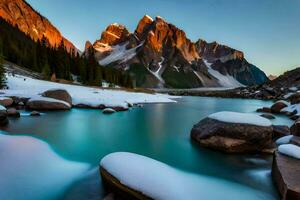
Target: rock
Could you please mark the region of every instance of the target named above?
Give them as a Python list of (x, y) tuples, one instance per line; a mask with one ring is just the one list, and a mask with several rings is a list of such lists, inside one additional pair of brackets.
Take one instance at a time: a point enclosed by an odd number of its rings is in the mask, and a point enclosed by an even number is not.
[(296, 104), (300, 103), (300, 92), (299, 94), (298, 92), (294, 94), (289, 97), (288, 96), (288, 100), (292, 103), (290, 104)]
[[(191, 131), (191, 138), (199, 144), (205, 147), (230, 153), (262, 152), (266, 148), (270, 147), (272, 144), (273, 126), (272, 128), (271, 123), (266, 125), (266, 126), (250, 124), (242, 123), (234, 123), (226, 122), (215, 119), (213, 119), (209, 116), (195, 125), (194, 126)], [(268, 120), (264, 118), (257, 116), (259, 120)], [(223, 115), (226, 116), (226, 114)]]
[(128, 109), (128, 107), (117, 106), (115, 107), (111, 107), (112, 109), (118, 112), (123, 111), (127, 111)]
[(265, 107), (261, 108), (260, 108), (255, 111), (259, 112), (271, 113), (271, 108)]
[(110, 108), (105, 108), (102, 112), (105, 114), (111, 114), (116, 112), (114, 109)]
[(0, 105), (7, 107), (12, 105), (13, 103), (13, 99), (8, 97), (0, 97)]
[(298, 115), (294, 115), (289, 118), (292, 120), (298, 120), (299, 118), (299, 116)]
[(1, 109), (0, 114), (0, 127), (2, 127), (8, 125), (9, 121), (8, 120), (6, 111), (2, 111)]
[(288, 126), (282, 125), (274, 125), (272, 126), (273, 128), (273, 139), (277, 139), (285, 136), (290, 135), (290, 130)]
[(259, 116), (269, 119), (275, 119), (275, 116), (274, 116), (270, 114), (262, 114)]
[(291, 129), (291, 134), (295, 136), (300, 136), (300, 120), (298, 120), (291, 126), (290, 131)]
[(33, 98), (35, 99), (30, 99), (27, 103), (26, 108), (32, 110), (67, 110), (71, 109), (71, 106), (66, 102), (59, 100), (48, 98)]
[(51, 98), (64, 101), (70, 104), (71, 106), (72, 104), (72, 99), (70, 95), (66, 90), (62, 89), (54, 89), (52, 90), (48, 90), (43, 93), (42, 96)]
[(295, 159), (281, 154), (277, 151), (276, 151), (273, 158), (272, 175), (273, 180), (280, 194), (282, 200), (300, 200), (300, 160)]
[(300, 147), (300, 137), (296, 136), (294, 136), (290, 139), (290, 143), (296, 145)]
[(274, 113), (281, 113), (281, 110), (289, 105), (288, 104), (288, 103), (284, 101), (278, 101), (274, 103), (271, 107), (271, 112)]
[(41, 114), (37, 111), (32, 111), (30, 114), (30, 116), (40, 116)]
[(7, 115), (10, 117), (14, 117), (19, 118), (20, 117), (20, 113), (14, 108), (10, 108), (8, 109), (7, 110)]

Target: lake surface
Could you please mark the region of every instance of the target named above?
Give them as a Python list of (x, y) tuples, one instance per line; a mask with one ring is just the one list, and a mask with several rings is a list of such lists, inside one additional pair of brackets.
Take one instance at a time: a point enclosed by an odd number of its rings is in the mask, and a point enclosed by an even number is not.
[[(182, 97), (177, 103), (165, 104), (148, 104), (141, 108), (134, 108), (126, 112), (121, 112), (110, 115), (103, 115), (100, 110), (80, 109), (75, 109), (65, 112), (48, 112), (39, 117), (24, 116), (19, 119), (11, 120), (9, 126), (4, 130), (13, 135), (29, 135), (40, 139), (48, 143), (57, 154), (70, 161), (88, 163), (92, 166), (90, 172), (67, 188), (61, 193), (53, 195), (49, 200), (56, 199), (102, 199), (106, 194), (102, 186), (98, 170), (98, 164), (103, 157), (110, 153), (120, 151), (132, 152), (150, 157), (168, 164), (185, 172), (209, 176), (231, 181), (233, 185), (240, 184), (249, 188), (249, 193), (257, 192), (257, 199), (278, 199), (277, 192), (273, 186), (270, 174), (272, 156), (244, 155), (228, 155), (199, 147), (190, 141), (190, 131), (193, 125), (211, 113), (222, 111), (254, 112), (258, 107), (269, 106), (273, 103), (268, 101), (195, 97)], [(291, 121), (285, 117), (277, 116), (273, 123), (291, 125)], [(204, 188), (209, 191), (214, 192), (214, 188)], [(24, 199), (36, 200), (25, 196)], [(41, 176), (41, 181), (46, 181)]]

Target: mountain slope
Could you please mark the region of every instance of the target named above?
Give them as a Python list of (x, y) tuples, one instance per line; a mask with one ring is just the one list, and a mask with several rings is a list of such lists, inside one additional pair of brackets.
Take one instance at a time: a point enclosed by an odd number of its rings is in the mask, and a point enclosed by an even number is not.
[(42, 39), (44, 35), (47, 39), (52, 47), (57, 46), (63, 41), (64, 45), (69, 52), (72, 50), (77, 51), (76, 47), (72, 43), (62, 36), (58, 29), (51, 24), (51, 22), (41, 15), (30, 6), (26, 1), (22, 0), (0, 0), (0, 17), (4, 19), (11, 24), (18, 27), (21, 31), (28, 35), (35, 40)]
[(195, 43), (187, 38), (185, 32), (174, 25), (167, 22), (161, 17), (152, 18), (146, 15), (140, 20), (134, 33), (130, 33), (125, 26), (117, 24), (110, 24), (102, 34), (100, 39), (95, 42), (92, 47), (96, 50), (96, 57), (101, 65), (129, 70), (137, 80), (137, 86), (144, 87), (163, 87), (184, 88), (207, 87), (238, 87), (244, 85), (249, 85), (260, 84), (266, 81), (267, 77), (263, 72), (253, 65), (247, 62), (242, 52), (217, 43), (208, 43), (201, 39)]

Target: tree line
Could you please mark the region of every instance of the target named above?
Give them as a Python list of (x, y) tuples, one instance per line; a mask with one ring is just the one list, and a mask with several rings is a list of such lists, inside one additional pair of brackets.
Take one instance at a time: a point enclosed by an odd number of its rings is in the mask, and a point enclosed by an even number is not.
[[(73, 51), (69, 52), (66, 49), (62, 41), (58, 46), (54, 47), (50, 46), (48, 41), (44, 36), (41, 40), (35, 41), (27, 35), (19, 30), (18, 27), (14, 27), (3, 19), (0, 18), (0, 62), (3, 62), (3, 59), (42, 74), (45, 79), (49, 79), (54, 76), (59, 79), (63, 79), (72, 81), (74, 77), (78, 77), (78, 81), (86, 85), (97, 86), (101, 86), (103, 81), (105, 81), (111, 84), (129, 88), (133, 88), (133, 82), (129, 73), (113, 68), (100, 66), (96, 60), (94, 54), (94, 49), (90, 48), (85, 56)], [(0, 82), (1, 80), (1, 73), (0, 75)]]

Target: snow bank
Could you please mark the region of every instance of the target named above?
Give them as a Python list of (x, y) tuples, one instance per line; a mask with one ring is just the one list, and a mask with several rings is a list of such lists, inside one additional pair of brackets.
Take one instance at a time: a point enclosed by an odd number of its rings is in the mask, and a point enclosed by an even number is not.
[(243, 87), (244, 85), (239, 82), (232, 76), (228, 75), (224, 75), (219, 72), (216, 70), (212, 69), (211, 65), (213, 65), (206, 60), (203, 60), (208, 69), (208, 72), (219, 81), (220, 85), (224, 87)]
[(244, 113), (232, 112), (226, 111), (222, 111), (224, 112), (220, 112), (212, 114), (208, 116), (209, 118), (224, 122), (233, 123), (249, 124), (253, 125), (262, 126), (270, 126), (272, 125), (271, 121), (267, 119), (260, 116), (258, 116), (254, 114)]
[(283, 154), (297, 159), (300, 159), (300, 147), (292, 144), (283, 144), (278, 147), (278, 151)]
[(220, 179), (199, 175), (187, 173), (176, 169), (161, 162), (137, 154), (122, 152), (114, 153), (108, 155), (102, 159), (100, 165), (123, 184), (130, 188), (141, 192), (145, 195), (154, 199), (165, 200), (174, 199), (178, 200), (219, 199), (227, 200), (238, 199), (248, 200), (269, 199), (274, 199), (270, 196), (262, 192), (235, 183)]
[(82, 104), (88, 105), (92, 107), (97, 107), (102, 104), (108, 107), (114, 107), (116, 106), (127, 107), (127, 103), (163, 103), (176, 102), (170, 99), (171, 96), (160, 94), (152, 94), (140, 93), (128, 92), (120, 90), (112, 90), (95, 88), (82, 86), (74, 85), (63, 84), (40, 80), (29, 78), (24, 76), (16, 75), (15, 76), (7, 75), (7, 86), (10, 88), (7, 90), (1, 90), (2, 94), (0, 96), (15, 96), (31, 98), (37, 98), (37, 96), (47, 90), (54, 89), (64, 89), (68, 91), (72, 97), (73, 105)]
[(60, 157), (51, 149), (49, 145), (42, 141), (29, 136), (15, 136), (3, 135), (1, 131), (0, 136), (0, 158), (1, 162), (0, 169), (0, 199), (12, 199), (16, 200), (31, 199), (39, 200), (44, 199), (52, 199), (56, 198), (68, 187), (75, 181), (82, 177), (88, 170), (91, 167), (87, 164), (76, 162), (68, 161)]
[(289, 136), (285, 136), (280, 138), (276, 140), (276, 144), (279, 145), (286, 144), (290, 143), (290, 141), (293, 136), (294, 135), (287, 135)]

